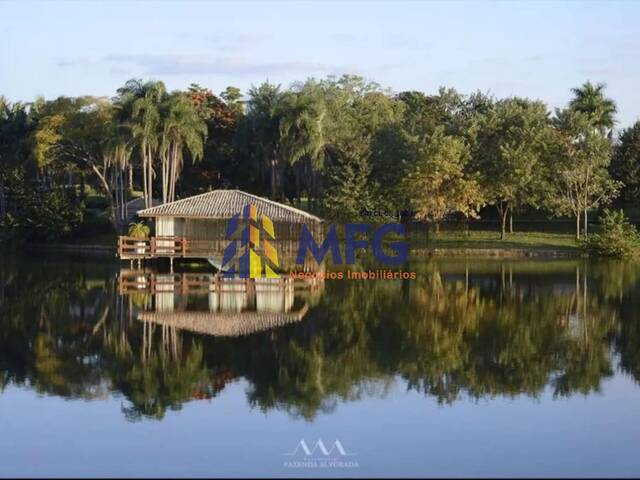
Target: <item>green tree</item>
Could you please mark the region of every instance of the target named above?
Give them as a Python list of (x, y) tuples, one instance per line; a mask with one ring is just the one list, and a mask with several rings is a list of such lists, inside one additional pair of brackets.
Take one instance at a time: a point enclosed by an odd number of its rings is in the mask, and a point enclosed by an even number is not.
[(323, 205), (329, 218), (346, 222), (360, 217), (362, 211), (372, 211), (376, 205), (375, 198), (369, 180), (371, 168), (366, 159), (345, 156), (337, 158), (327, 172), (327, 182), (328, 186), (324, 196)]
[(90, 97), (79, 97), (75, 98), (61, 97), (54, 101), (47, 103), (39, 114), (38, 126), (31, 134), (32, 153), (38, 168), (43, 169), (61, 164), (63, 169), (71, 166), (84, 169), (92, 173), (99, 187), (109, 201), (111, 215), (113, 220), (116, 209), (112, 171), (115, 164), (112, 157), (113, 137), (112, 125), (114, 112), (111, 103), (105, 99)]
[(162, 199), (163, 203), (175, 201), (175, 188), (184, 163), (183, 157), (185, 149), (189, 152), (194, 162), (202, 158), (204, 151), (204, 144), (207, 133), (207, 125), (200, 117), (191, 99), (182, 92), (175, 92), (167, 97), (163, 106), (163, 114), (161, 119), (162, 127), (162, 134), (159, 152), (161, 161)]
[(460, 134), (462, 117), (465, 106), (464, 97), (454, 89), (448, 89), (441, 87), (436, 95), (427, 95), (421, 92), (416, 91), (402, 92), (396, 97), (405, 105), (402, 122), (404, 130), (413, 135), (432, 135), (437, 128), (444, 128), (445, 134)]
[(9, 171), (17, 167), (25, 165), (30, 153), (28, 138), (33, 128), (33, 123), (28, 113), (25, 105), (21, 103), (12, 103), (4, 97), (0, 95), (0, 220), (4, 218), (6, 211), (5, 177)]
[(640, 251), (640, 235), (635, 227), (626, 218), (622, 210), (616, 211), (605, 210), (601, 220), (601, 233), (591, 234), (587, 239), (586, 247), (592, 253), (596, 255), (610, 257), (623, 258), (636, 256)]
[(615, 115), (617, 111), (617, 107), (615, 103), (612, 99), (606, 97), (604, 91), (607, 85), (603, 83), (592, 84), (589, 80), (580, 87), (572, 88), (573, 97), (569, 103), (569, 109), (575, 112), (579, 112), (587, 115), (589, 121), (603, 136), (610, 135), (615, 124)]
[(479, 184), (476, 179), (465, 174), (465, 167), (470, 158), (469, 149), (462, 139), (445, 135), (443, 128), (438, 128), (428, 140), (423, 137), (412, 140), (416, 158), (414, 165), (409, 171), (402, 183), (402, 188), (407, 198), (411, 199), (411, 203), (417, 218), (427, 220), (435, 223), (437, 232), (439, 224), (447, 215), (458, 212), (467, 217), (477, 217), (478, 210), (482, 206), (483, 200)]
[(243, 96), (241, 91), (239, 88), (232, 86), (228, 86), (220, 95), (230, 110), (234, 112), (237, 117), (244, 115), (244, 102), (241, 100)]
[(236, 110), (234, 106), (218, 97), (208, 88), (204, 88), (196, 84), (192, 84), (186, 93), (193, 103), (200, 118), (206, 123), (207, 131), (202, 159), (196, 163), (192, 162), (186, 165), (182, 175), (180, 185), (182, 194), (191, 195), (199, 193), (224, 185), (240, 185), (246, 189), (256, 188), (248, 180), (251, 174), (243, 156), (234, 149), (233, 141), (238, 129), (239, 124), (242, 120), (242, 110)]
[[(130, 122), (132, 126), (132, 133), (138, 144), (142, 166), (142, 182), (145, 207), (151, 207), (153, 202), (153, 181), (155, 174), (154, 165), (158, 156), (161, 143), (162, 121), (162, 114), (161, 109), (167, 95), (166, 89), (163, 82), (150, 81), (145, 83), (138, 82), (130, 85), (128, 81), (124, 88), (119, 90), (121, 97), (125, 103), (131, 102), (131, 106), (126, 106), (124, 110), (130, 110)], [(128, 85), (133, 86), (130, 90)]]
[(283, 97), (280, 109), (279, 132), (280, 142), (278, 154), (285, 166), (292, 167), (295, 175), (295, 197), (300, 200), (301, 192), (301, 163), (306, 161), (310, 168), (317, 171), (323, 169), (327, 140), (325, 136), (325, 121), (326, 109), (316, 92), (304, 88), (298, 91), (287, 92)]
[(284, 95), (279, 85), (275, 85), (265, 82), (258, 87), (252, 86), (248, 93), (249, 97), (247, 104), (247, 113), (241, 126), (239, 134), (240, 142), (251, 151), (258, 161), (258, 166), (263, 172), (267, 171), (269, 176), (270, 194), (272, 198), (280, 198), (281, 194), (281, 166), (278, 151), (280, 144), (280, 126), (281, 104)]
[[(344, 76), (340, 78), (329, 77), (319, 82), (307, 82), (307, 88), (316, 88), (320, 90), (326, 109), (324, 135), (327, 141), (324, 150), (329, 167), (325, 178), (324, 195), (324, 204), (334, 213), (343, 218), (347, 215), (358, 214), (364, 209), (369, 209), (379, 205), (379, 195), (376, 186), (382, 184), (372, 174), (374, 167), (372, 156), (376, 137), (381, 130), (398, 123), (402, 116), (404, 105), (375, 83), (370, 83), (358, 76)], [(357, 186), (354, 193), (358, 198), (330, 198), (336, 195), (349, 195), (348, 190), (351, 186)], [(400, 168), (400, 160), (388, 157), (389, 169)], [(351, 205), (340, 214), (339, 205)]]
[(538, 182), (539, 168), (545, 157), (551, 135), (551, 130), (546, 107), (542, 102), (519, 98), (509, 98), (498, 102), (486, 112), (476, 117), (470, 128), (470, 133), (474, 168), (480, 173), (482, 187), (487, 200), (496, 206), (501, 224), (501, 239), (505, 238), (507, 221), (514, 208), (528, 204), (535, 204), (536, 192), (540, 186)]
[(576, 220), (576, 239), (580, 239), (580, 216), (584, 212), (586, 221), (586, 210), (608, 203), (616, 194), (620, 185), (610, 177), (608, 169), (611, 159), (611, 142), (594, 129), (590, 119), (586, 114), (569, 110), (557, 111), (556, 123), (560, 137), (560, 149), (554, 171), (554, 181), (547, 197), (547, 204), (557, 214), (573, 215)]
[(112, 197), (113, 197), (114, 219), (114, 225), (117, 231), (122, 232), (124, 229), (128, 220), (127, 202), (128, 196), (128, 184), (126, 176), (131, 166), (130, 162), (133, 150), (133, 141), (130, 130), (126, 126), (119, 123), (114, 118), (106, 129), (105, 136), (105, 144), (103, 148), (105, 167), (110, 173), (108, 178)]
[(609, 169), (612, 177), (623, 184), (621, 192), (624, 199), (628, 201), (636, 200), (640, 199), (640, 120), (632, 126), (623, 130), (619, 135), (618, 143), (614, 147), (614, 151), (611, 164)]

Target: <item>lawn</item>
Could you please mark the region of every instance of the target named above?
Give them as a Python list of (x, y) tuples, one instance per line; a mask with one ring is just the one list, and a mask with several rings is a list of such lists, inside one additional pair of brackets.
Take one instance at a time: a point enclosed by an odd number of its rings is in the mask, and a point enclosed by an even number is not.
[(507, 235), (505, 240), (500, 240), (500, 234), (495, 231), (483, 231), (466, 232), (454, 231), (443, 231), (437, 234), (430, 234), (428, 238), (426, 234), (418, 235), (416, 231), (411, 233), (410, 240), (412, 245), (418, 248), (485, 249), (539, 249), (572, 250), (577, 248), (577, 243), (573, 234), (562, 233), (516, 232)]

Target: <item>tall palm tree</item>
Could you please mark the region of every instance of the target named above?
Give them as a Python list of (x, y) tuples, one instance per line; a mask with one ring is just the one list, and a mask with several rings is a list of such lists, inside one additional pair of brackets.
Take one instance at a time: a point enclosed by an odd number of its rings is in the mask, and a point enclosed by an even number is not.
[(261, 159), (260, 166), (267, 166), (270, 172), (270, 189), (272, 198), (279, 196), (279, 164), (278, 151), (280, 143), (280, 122), (281, 104), (284, 95), (280, 89), (280, 85), (276, 85), (265, 82), (258, 87), (252, 86), (248, 93), (247, 112), (242, 128), (246, 142), (254, 144), (257, 155)]
[[(574, 96), (569, 103), (569, 110), (583, 114), (587, 116), (592, 127), (598, 131), (601, 135), (611, 139), (615, 122), (615, 115), (617, 111), (617, 107), (614, 100), (605, 96), (604, 91), (606, 87), (605, 83), (592, 84), (589, 80), (580, 87), (570, 89)], [(586, 236), (588, 232), (588, 212), (586, 208), (584, 210), (584, 232)]]
[(130, 161), (133, 149), (133, 139), (129, 130), (126, 124), (120, 123), (114, 118), (108, 128), (103, 148), (103, 154), (105, 162), (105, 170), (110, 170), (108, 177), (113, 197), (113, 215), (114, 223), (118, 231), (122, 231), (127, 223), (128, 212), (127, 211), (127, 203), (128, 191), (126, 179), (126, 173), (130, 166)]
[(153, 167), (154, 159), (158, 153), (160, 145), (159, 139), (162, 125), (161, 106), (167, 94), (167, 90), (162, 82), (148, 82), (129, 93), (133, 100), (130, 107), (130, 115), (133, 135), (139, 145), (142, 164), (142, 182), (145, 208), (151, 207), (153, 202), (153, 178), (155, 174)]
[(162, 138), (159, 151), (161, 159), (162, 171), (162, 197), (164, 203), (175, 201), (175, 187), (183, 166), (183, 153), (186, 148), (194, 161), (201, 159), (204, 152), (204, 144), (207, 134), (207, 125), (199, 116), (191, 100), (182, 93), (175, 93), (168, 97), (163, 109), (162, 132)]
[(594, 85), (589, 80), (580, 87), (570, 89), (574, 96), (571, 100), (569, 104), (570, 109), (576, 111), (584, 113), (588, 115), (594, 127), (603, 135), (607, 135), (611, 136), (612, 130), (615, 124), (615, 115), (617, 111), (617, 107), (615, 101), (606, 97), (604, 91), (606, 87), (606, 83), (598, 83)]
[(312, 93), (303, 90), (299, 92), (289, 92), (284, 96), (279, 109), (280, 110), (279, 133), (280, 141), (278, 157), (282, 159), (281, 162), (294, 166), (296, 182), (296, 197), (300, 200), (300, 169), (297, 164), (302, 160), (306, 160), (305, 164), (313, 171), (321, 169), (324, 163), (325, 149), (327, 142), (324, 126), (326, 110), (324, 105), (320, 98)]

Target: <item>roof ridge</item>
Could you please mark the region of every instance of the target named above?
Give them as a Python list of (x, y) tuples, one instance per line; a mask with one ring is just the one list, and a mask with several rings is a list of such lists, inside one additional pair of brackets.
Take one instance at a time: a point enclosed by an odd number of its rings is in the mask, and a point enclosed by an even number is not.
[(217, 195), (239, 195), (238, 202), (244, 202), (240, 199), (246, 199), (250, 202), (259, 202), (263, 204), (295, 215), (304, 219), (312, 220), (318, 222), (324, 221), (315, 215), (300, 209), (263, 197), (237, 189), (217, 189), (169, 202), (149, 207), (136, 212), (142, 216), (147, 216), (162, 215), (162, 211), (168, 208), (177, 207), (184, 205), (188, 206), (193, 202)]
[(236, 189), (234, 191), (247, 196), (269, 203), (281, 208), (284, 208), (290, 211), (321, 221), (320, 218), (310, 213), (292, 206), (281, 203), (270, 199)]

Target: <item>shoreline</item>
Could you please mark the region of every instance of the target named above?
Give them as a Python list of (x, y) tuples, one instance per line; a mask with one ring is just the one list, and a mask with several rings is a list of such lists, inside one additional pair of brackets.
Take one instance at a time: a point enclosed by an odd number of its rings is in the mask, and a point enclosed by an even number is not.
[(436, 256), (450, 256), (463, 257), (486, 258), (532, 258), (545, 259), (568, 258), (577, 258), (582, 256), (580, 250), (576, 249), (546, 248), (536, 248), (482, 247), (475, 248), (473, 247), (429, 247), (415, 249), (411, 251), (411, 255), (415, 257)]
[[(544, 259), (567, 258), (577, 258), (581, 256), (580, 250), (568, 248), (541, 248), (537, 247), (529, 248), (497, 247), (455, 247), (423, 247), (410, 250), (410, 257), (454, 256), (459, 257), (488, 258), (533, 258)], [(50, 253), (61, 252), (68, 253), (111, 254), (117, 255), (117, 247), (100, 244), (25, 244), (24, 249), (30, 251), (38, 251)]]
[(55, 253), (57, 252), (68, 253), (97, 254), (101, 255), (112, 254), (117, 257), (117, 246), (113, 246), (96, 244), (39, 244), (25, 244), (22, 248), (27, 251), (36, 251), (48, 253)]

